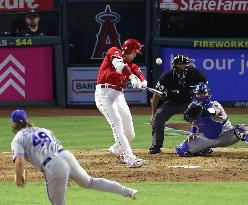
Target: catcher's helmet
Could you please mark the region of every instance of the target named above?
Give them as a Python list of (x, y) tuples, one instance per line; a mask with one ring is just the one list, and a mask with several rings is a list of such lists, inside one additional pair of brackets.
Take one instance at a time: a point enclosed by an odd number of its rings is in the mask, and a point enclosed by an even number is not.
[(143, 45), (136, 40), (134, 39), (128, 39), (123, 43), (122, 47), (122, 51), (126, 54), (129, 55), (134, 49), (137, 53), (141, 53), (141, 50)]
[(196, 94), (200, 94), (198, 95), (204, 94), (209, 92), (209, 89), (207, 83), (204, 83), (202, 82), (198, 84), (195, 86), (194, 93)]
[(180, 64), (185, 64), (189, 65), (190, 64), (190, 60), (189, 57), (184, 54), (179, 54), (177, 55), (173, 58), (172, 63), (173, 65)]
[(27, 117), (28, 119), (27, 114), (24, 110), (16, 110), (11, 113), (11, 118), (12, 122), (17, 123), (15, 122), (23, 121), (27, 121)]
[[(193, 100), (197, 102), (203, 104), (201, 105), (207, 106), (210, 102), (211, 97), (210, 93), (210, 89), (208, 87), (207, 83), (204, 83), (202, 82), (196, 85), (194, 90), (193, 91), (195, 95), (193, 98)], [(202, 96), (196, 96), (198, 95), (204, 95)]]

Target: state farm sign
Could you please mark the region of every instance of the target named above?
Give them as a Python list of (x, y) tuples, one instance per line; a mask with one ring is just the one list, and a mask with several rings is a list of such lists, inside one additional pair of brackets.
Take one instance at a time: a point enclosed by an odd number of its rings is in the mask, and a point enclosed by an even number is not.
[(247, 13), (248, 11), (248, 0), (160, 0), (160, 7), (162, 10), (181, 11), (185, 11), (204, 12), (210, 12), (231, 13)]
[(0, 12), (3, 11), (28, 11), (34, 9), (42, 11), (53, 10), (54, 8), (54, 4), (53, 0), (0, 0)]

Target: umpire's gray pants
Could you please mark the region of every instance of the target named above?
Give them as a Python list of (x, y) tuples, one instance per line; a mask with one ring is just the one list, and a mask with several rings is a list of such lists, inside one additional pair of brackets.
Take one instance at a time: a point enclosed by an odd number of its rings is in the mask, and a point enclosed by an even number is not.
[(189, 103), (181, 104), (175, 104), (174, 102), (168, 101), (164, 101), (164, 102), (160, 104), (155, 113), (152, 120), (152, 146), (163, 147), (164, 136), (165, 122), (169, 120), (172, 116), (179, 113), (183, 113), (186, 109), (188, 107)]

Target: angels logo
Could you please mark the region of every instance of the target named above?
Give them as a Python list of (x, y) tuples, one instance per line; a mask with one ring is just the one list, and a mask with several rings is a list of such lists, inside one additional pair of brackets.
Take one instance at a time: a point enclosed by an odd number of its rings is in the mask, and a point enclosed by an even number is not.
[(113, 47), (114, 46), (121, 47), (120, 38), (120, 36), (118, 32), (117, 33), (116, 25), (120, 20), (120, 16), (117, 12), (112, 12), (111, 9), (110, 5), (106, 5), (105, 11), (98, 14), (97, 14), (95, 18), (98, 23), (101, 24), (98, 34), (96, 36), (97, 39), (91, 59), (103, 59), (105, 54), (109, 48)]
[(161, 4), (160, 2), (160, 7), (161, 9), (170, 10), (177, 10), (178, 9), (178, 5), (177, 4), (172, 1), (174, 0), (162, 0)]

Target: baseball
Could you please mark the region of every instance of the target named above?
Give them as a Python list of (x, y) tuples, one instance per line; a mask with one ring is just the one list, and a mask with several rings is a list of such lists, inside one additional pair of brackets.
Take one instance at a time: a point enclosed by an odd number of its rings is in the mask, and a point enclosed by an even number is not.
[(160, 58), (156, 58), (156, 63), (157, 65), (161, 65), (162, 63), (162, 59)]

